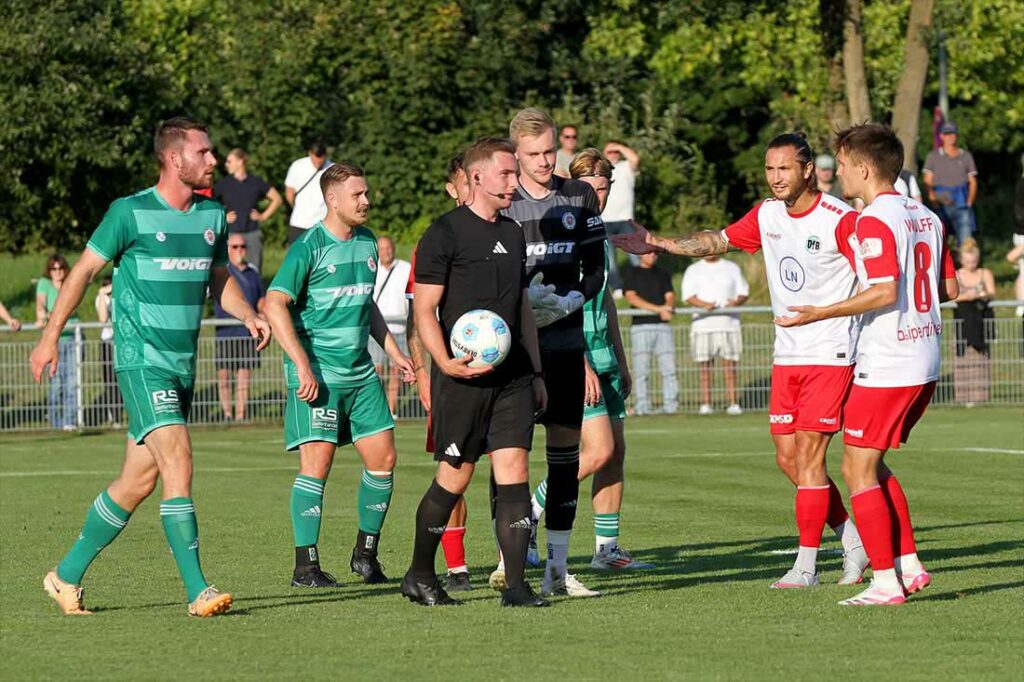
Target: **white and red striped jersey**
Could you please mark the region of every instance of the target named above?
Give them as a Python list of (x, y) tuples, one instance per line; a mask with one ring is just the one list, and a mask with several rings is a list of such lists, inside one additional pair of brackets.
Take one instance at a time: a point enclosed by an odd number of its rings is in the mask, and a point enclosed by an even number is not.
[[(811, 208), (799, 214), (790, 214), (782, 200), (768, 199), (760, 203), (737, 222), (726, 228), (722, 233), (730, 244), (750, 253), (762, 250), (766, 267), (773, 312), (778, 318), (795, 315), (787, 308), (800, 305), (826, 306), (847, 299), (855, 293), (857, 282), (855, 259), (856, 240), (854, 234), (857, 214), (846, 202), (820, 192)], [(857, 322), (853, 318), (845, 317), (818, 321), (804, 326), (775, 329), (774, 363), (780, 365), (823, 365), (840, 366), (853, 364), (857, 343)]]
[(869, 387), (900, 387), (921, 385), (938, 379), (940, 368), (940, 337), (942, 330), (939, 293), (942, 280), (955, 277), (955, 269), (945, 243), (944, 229), (938, 216), (916, 201), (893, 192), (879, 195), (861, 214), (857, 221), (856, 234), (866, 276), (865, 286), (897, 281), (898, 299), (894, 305), (863, 314), (854, 383)]

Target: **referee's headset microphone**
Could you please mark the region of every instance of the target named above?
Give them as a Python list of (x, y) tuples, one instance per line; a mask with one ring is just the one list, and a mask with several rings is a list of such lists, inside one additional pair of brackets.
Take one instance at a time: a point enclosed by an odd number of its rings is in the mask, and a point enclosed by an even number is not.
[(511, 198), (511, 193), (495, 193), (489, 190), (482, 182), (480, 173), (475, 173), (474, 178), (476, 185), (482, 189), (483, 191), (491, 196), (504, 200)]

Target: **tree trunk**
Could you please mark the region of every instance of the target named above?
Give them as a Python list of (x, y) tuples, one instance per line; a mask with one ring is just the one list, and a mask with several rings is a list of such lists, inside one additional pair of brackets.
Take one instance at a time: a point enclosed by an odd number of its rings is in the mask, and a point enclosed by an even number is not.
[(903, 144), (905, 152), (904, 167), (913, 172), (917, 173), (917, 158), (916, 153), (921, 111), (921, 102), (928, 69), (929, 52), (928, 33), (931, 26), (934, 0), (912, 0), (905, 42), (905, 52), (904, 67), (894, 99), (892, 119), (892, 127)]
[(862, 18), (863, 0), (848, 0), (844, 26), (843, 62), (850, 119), (854, 124), (860, 124), (871, 120), (871, 110), (869, 92), (865, 75)]
[(824, 113), (827, 120), (827, 127), (829, 132), (846, 128), (849, 124), (849, 111), (845, 96), (843, 65), (844, 22), (845, 18), (846, 0), (819, 0), (820, 33), (823, 51), (827, 64), (828, 71), (827, 90)]

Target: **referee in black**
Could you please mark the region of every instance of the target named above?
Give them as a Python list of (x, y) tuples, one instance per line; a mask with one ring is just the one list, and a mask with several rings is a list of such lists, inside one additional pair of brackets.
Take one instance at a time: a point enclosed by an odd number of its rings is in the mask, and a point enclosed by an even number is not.
[[(441, 216), (428, 229), (419, 243), (416, 260), (414, 314), (421, 341), (433, 359), (431, 395), (435, 458), (439, 463), (436, 476), (417, 509), (413, 560), (400, 589), (412, 601), (427, 606), (459, 604), (443, 590), (435, 572), (435, 554), (453, 507), (467, 488), (479, 457), (489, 453), (496, 482), (495, 533), (506, 563), (506, 584), (501, 601), (503, 606), (548, 606), (548, 602), (536, 596), (524, 578), (531, 524), (528, 455), (532, 442), (534, 415), (546, 408), (547, 396), (542, 376), (536, 324), (529, 302), (525, 272), (526, 245), (522, 229), (514, 220), (502, 216), (500, 210), (508, 207), (517, 187), (515, 149), (509, 139), (489, 137), (477, 141), (465, 154), (464, 165), (473, 189), (469, 202)], [(508, 357), (496, 368), (468, 368), (471, 358), (453, 359), (449, 351), (449, 333), (460, 316), (473, 309), (487, 309), (501, 316), (509, 326), (513, 341)]]

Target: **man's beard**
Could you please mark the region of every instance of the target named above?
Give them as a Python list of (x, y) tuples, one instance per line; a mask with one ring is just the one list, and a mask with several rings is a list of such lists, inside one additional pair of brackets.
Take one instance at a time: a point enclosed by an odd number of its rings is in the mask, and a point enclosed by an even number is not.
[(198, 164), (194, 166), (185, 166), (180, 169), (179, 174), (179, 180), (187, 186), (193, 189), (209, 189), (212, 185), (212, 174), (207, 175), (205, 167)]

